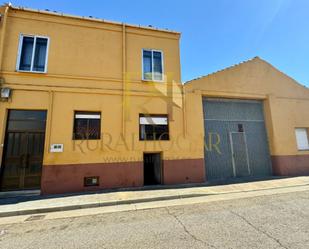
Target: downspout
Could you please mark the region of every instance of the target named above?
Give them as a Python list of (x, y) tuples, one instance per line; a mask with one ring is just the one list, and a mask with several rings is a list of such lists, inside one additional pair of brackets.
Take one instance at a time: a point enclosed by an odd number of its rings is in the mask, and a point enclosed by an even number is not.
[[(11, 5), (9, 3), (5, 8), (4, 14), (3, 16), (3, 20), (1, 33), (0, 48), (0, 74), (2, 74), (3, 55), (4, 47), (4, 41), (6, 32), (7, 20), (9, 10)], [(1, 85), (1, 81), (0, 83)]]
[(183, 130), (184, 138), (186, 138), (187, 134), (187, 127), (186, 110), (186, 92), (185, 87), (182, 83), (182, 92), (181, 90), (182, 98), (182, 105), (183, 109), (182, 107), (183, 123)]
[(186, 89), (184, 84), (181, 80), (181, 65), (180, 48), (180, 42), (178, 42), (178, 52), (179, 66), (179, 70), (181, 86), (182, 101), (182, 105), (183, 125), (183, 133), (185, 139), (187, 136), (187, 125), (186, 108)]
[[(186, 108), (186, 91), (185, 86), (181, 80), (181, 65), (180, 48), (180, 41), (179, 39), (178, 42), (178, 54), (179, 68), (179, 72), (181, 88), (182, 105), (182, 109), (183, 127), (183, 133), (185, 139), (187, 136), (187, 125)], [(179, 38), (180, 40), (180, 35), (179, 34)]]
[[(7, 6), (6, 4), (5, 10), (3, 16), (3, 20), (0, 38), (0, 77), (2, 74), (2, 66), (3, 56), (4, 40), (7, 23), (7, 18), (9, 9), (11, 5), (12, 4), (8, 4)], [(1, 143), (0, 154), (0, 170), (1, 168), (3, 156), (3, 148), (5, 133), (6, 121), (4, 120), (7, 120), (7, 112), (5, 112), (4, 118), (2, 122), (1, 123), (3, 128), (2, 131)], [(0, 87), (4, 82), (2, 78), (0, 78)]]
[(49, 106), (48, 111), (47, 124), (46, 143), (45, 152), (47, 155), (50, 151), (49, 147), (50, 149), (51, 134), (52, 126), (53, 116), (54, 98), (54, 91), (50, 90), (52, 91), (49, 91)]
[(126, 26), (124, 23), (122, 26), (122, 133), (125, 138), (126, 126), (125, 124), (126, 120), (126, 79)]

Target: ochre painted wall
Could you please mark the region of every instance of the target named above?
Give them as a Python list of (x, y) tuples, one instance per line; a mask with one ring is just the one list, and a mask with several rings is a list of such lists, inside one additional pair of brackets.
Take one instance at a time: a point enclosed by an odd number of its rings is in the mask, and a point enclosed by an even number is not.
[[(10, 102), (0, 102), (0, 114), (1, 126), (0, 133), (1, 143), (4, 143), (6, 116), (9, 109), (30, 109), (47, 110), (47, 121), (43, 168), (42, 185), (42, 193), (57, 193), (83, 190), (83, 176), (91, 176), (98, 173), (102, 179), (99, 188), (137, 186), (143, 185), (143, 152), (162, 152), (165, 173), (164, 183), (177, 183), (204, 181), (203, 152), (192, 144), (192, 140), (186, 135), (181, 78), (180, 73), (179, 44), (180, 33), (163, 31), (105, 22), (58, 16), (14, 9), (10, 9), (8, 14), (3, 53), (1, 75), (5, 82), (3, 86), (13, 88), (13, 94)], [(42, 35), (50, 38), (47, 74), (16, 72), (17, 53), (20, 34)], [(101, 111), (101, 140), (77, 141), (72, 139), (73, 131), (74, 111)], [(168, 114), (169, 120), (170, 141), (139, 141), (139, 117), (141, 113), (148, 114)], [(155, 49), (163, 51), (164, 61), (164, 82), (150, 82), (142, 81), (142, 49)], [(64, 153), (50, 153), (50, 145), (56, 143), (64, 144)], [(186, 163), (180, 159), (186, 159), (198, 171), (182, 170)], [(170, 173), (178, 168), (178, 172), (175, 177)], [(68, 172), (72, 172), (72, 178), (68, 181)], [(3, 147), (1, 147), (0, 158), (2, 159)]]
[[(186, 83), (184, 87), (186, 96), (187, 119), (189, 132), (192, 136), (203, 133), (204, 127), (201, 118), (203, 116), (202, 101), (202, 96), (211, 97), (231, 98), (244, 99), (256, 99), (264, 101), (264, 113), (270, 148), (271, 155), (273, 156), (273, 168), (275, 174), (293, 175), (302, 174), (309, 174), (309, 151), (298, 151), (296, 143), (295, 128), (300, 127), (309, 128), (309, 89), (299, 84), (295, 81), (266, 62), (256, 57), (252, 60)], [(290, 162), (282, 163), (286, 156), (291, 156)], [(284, 168), (283, 170), (280, 165)], [(278, 157), (285, 156), (281, 158)]]
[[(0, 70), (3, 86), (13, 88), (13, 96), (9, 102), (0, 102), (0, 144), (4, 143), (6, 120), (8, 109), (48, 110), (42, 180), (42, 193), (57, 193), (86, 190), (83, 186), (83, 176), (99, 175), (101, 179), (99, 188), (143, 186), (143, 152), (161, 152), (163, 160), (163, 183), (168, 184), (205, 181), (204, 156), (204, 128), (202, 102), (203, 96), (263, 100), (267, 130), (275, 174), (285, 175), (294, 174), (309, 174), (308, 164), (309, 151), (301, 152), (297, 150), (294, 129), (298, 127), (309, 127), (309, 90), (305, 88), (264, 61), (258, 58), (199, 79), (188, 82), (184, 87), (181, 83), (179, 49), (179, 33), (106, 22), (19, 10), (14, 8), (9, 10), (5, 26), (2, 18), (0, 32), (0, 52), (3, 47)], [(50, 38), (48, 69), (46, 74), (16, 72), (17, 53), (20, 34), (42, 35)], [(102, 116), (101, 121), (101, 139), (97, 141), (76, 141), (72, 140), (73, 132), (74, 111), (100, 111)], [(159, 114), (169, 114), (169, 123), (170, 141), (139, 141), (139, 118), (140, 113)], [(164, 56), (164, 82), (142, 82), (142, 48), (163, 50)], [(50, 153), (49, 148), (54, 143), (64, 144), (64, 153)], [(0, 159), (2, 159), (3, 147), (0, 148)], [(1, 7), (0, 12), (4, 13), (5, 9)]]

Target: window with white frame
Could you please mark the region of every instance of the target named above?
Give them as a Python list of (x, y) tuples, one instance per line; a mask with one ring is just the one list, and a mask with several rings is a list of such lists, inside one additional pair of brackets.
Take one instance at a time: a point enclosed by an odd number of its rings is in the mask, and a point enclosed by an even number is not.
[(17, 65), (17, 71), (35, 72), (39, 72), (43, 73), (47, 71), (47, 63), (49, 39), (48, 37), (21, 35), (20, 38), (19, 51)]
[(163, 52), (161, 51), (155, 50), (151, 50), (143, 49), (143, 80), (156, 81), (163, 81)]
[(296, 128), (295, 131), (297, 144), (298, 150), (309, 150), (308, 132), (308, 129), (306, 128)]

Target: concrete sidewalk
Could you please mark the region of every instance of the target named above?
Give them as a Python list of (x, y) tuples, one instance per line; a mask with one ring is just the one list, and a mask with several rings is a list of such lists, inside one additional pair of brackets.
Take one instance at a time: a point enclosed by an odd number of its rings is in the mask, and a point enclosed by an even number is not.
[(194, 198), (229, 194), (236, 193), (245, 193), (257, 191), (296, 188), (301, 186), (305, 186), (309, 187), (309, 176), (302, 177), (278, 179), (273, 179), (261, 181), (214, 186), (204, 186), (177, 188), (160, 189), (152, 190), (128, 190), (109, 192), (83, 193), (81, 194), (63, 196), (43, 196), (16, 198), (8, 198), (0, 199), (0, 217), (6, 217), (20, 215), (26, 215), (33, 214), (89, 208), (109, 206), (116, 206), (128, 204), (144, 203), (148, 202), (174, 200), (188, 198)]

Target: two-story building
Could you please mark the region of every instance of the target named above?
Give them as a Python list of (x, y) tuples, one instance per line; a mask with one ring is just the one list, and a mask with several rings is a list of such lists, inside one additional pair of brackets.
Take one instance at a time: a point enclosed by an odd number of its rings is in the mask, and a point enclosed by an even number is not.
[(1, 130), (0, 128), (2, 168), (1, 191), (10, 190), (40, 188), (43, 193), (56, 193), (89, 190), (104, 188), (129, 187), (160, 183), (166, 184), (204, 181), (203, 151), (189, 149), (191, 141), (185, 136), (183, 98), (180, 73), (179, 44), (180, 33), (166, 30), (130, 25), (91, 18), (71, 16), (57, 13), (4, 6), (1, 10), (1, 28), (0, 67), (2, 83), (1, 88), (10, 88), (11, 94), (9, 101), (0, 102)]
[(48, 194), (125, 187), (140, 187), (145, 185), (162, 184), (196, 183), (245, 176), (263, 177), (273, 175), (292, 175), (309, 174), (308, 132), (309, 122), (309, 91), (259, 58), (205, 77), (182, 84), (179, 45), (180, 33), (172, 31), (113, 22), (89, 17), (72, 16), (54, 12), (28, 9), (6, 5), (0, 8), (1, 17), (0, 36), (0, 85), (1, 91), (0, 114), (0, 129), (1, 191), (33, 189), (38, 189), (44, 194)]

